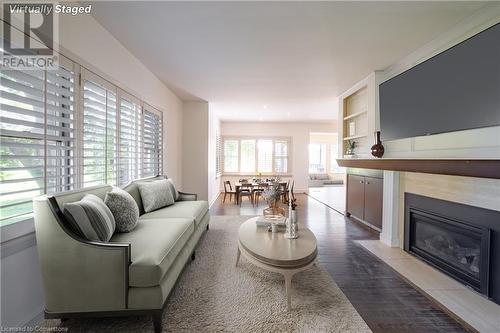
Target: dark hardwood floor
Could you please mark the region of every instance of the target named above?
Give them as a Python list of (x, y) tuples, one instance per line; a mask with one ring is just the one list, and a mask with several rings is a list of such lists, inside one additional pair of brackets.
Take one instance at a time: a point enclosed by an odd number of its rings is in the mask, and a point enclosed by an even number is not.
[[(395, 333), (412, 332), (419, 333), (442, 332), (467, 332), (462, 326), (402, 279), (394, 270), (357, 244), (352, 241), (364, 239), (378, 239), (378, 234), (363, 226), (346, 218), (337, 212), (305, 194), (297, 195), (299, 223), (303, 223), (313, 231), (318, 240), (319, 262), (330, 274), (373, 332)], [(260, 203), (259, 207), (253, 207), (245, 198), (241, 208), (227, 201), (223, 205), (221, 196), (211, 208), (211, 215), (260, 215), (265, 204)]]

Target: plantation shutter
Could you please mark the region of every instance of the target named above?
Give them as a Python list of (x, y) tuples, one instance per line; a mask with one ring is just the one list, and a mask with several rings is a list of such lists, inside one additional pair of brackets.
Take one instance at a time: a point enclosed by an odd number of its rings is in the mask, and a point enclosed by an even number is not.
[(142, 113), (141, 106), (139, 101), (133, 97), (123, 92), (120, 92), (119, 105), (120, 105), (119, 118), (119, 186), (141, 177), (140, 166), (142, 146), (142, 137), (141, 133)]
[(46, 170), (47, 174), (46, 181), (46, 193), (53, 193), (72, 190), (75, 188), (76, 178), (75, 155), (75, 73), (73, 67), (73, 63), (60, 56), (59, 63), (59, 69), (46, 71), (46, 110), (47, 114), (46, 121), (46, 153), (47, 159)]
[(32, 212), (32, 198), (45, 192), (44, 171), (45, 165), (44, 161), (45, 149), (45, 106), (44, 85), (45, 75), (44, 71), (28, 71), (6, 70), (0, 66), (0, 141), (0, 197), (1, 225), (13, 223), (28, 218)]
[(117, 184), (117, 164), (118, 160), (117, 141), (117, 123), (116, 100), (116, 91), (115, 87), (107, 82), (88, 71), (84, 71), (82, 76), (83, 96), (83, 186), (90, 186), (102, 184)]
[(0, 68), (0, 213), (0, 223), (4, 225), (27, 219), (32, 215), (32, 198), (39, 195), (74, 189), (76, 181), (75, 158), (74, 104), (75, 100), (75, 64), (61, 56), (59, 69), (47, 71), (41, 70), (13, 70)]
[(258, 144), (257, 148), (258, 154), (258, 163), (257, 161), (258, 168), (257, 172), (269, 173), (273, 171), (273, 140), (258, 140)]
[(142, 164), (142, 177), (161, 175), (162, 171), (162, 113), (148, 106), (144, 106), (143, 127), (143, 141)]
[(222, 138), (220, 134), (218, 132), (216, 135), (216, 176), (220, 176), (222, 173), (222, 158), (223, 154), (222, 147)]
[(277, 173), (286, 173), (288, 168), (288, 140), (275, 140), (274, 143), (274, 171)]

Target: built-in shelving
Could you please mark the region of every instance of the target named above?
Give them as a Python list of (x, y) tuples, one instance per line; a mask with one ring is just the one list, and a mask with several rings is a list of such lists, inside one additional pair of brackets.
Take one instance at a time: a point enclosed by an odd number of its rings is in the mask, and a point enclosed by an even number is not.
[(346, 137), (345, 136), (343, 140), (345, 140), (343, 141), (358, 139), (362, 138), (366, 138), (368, 136), (366, 135), (362, 134), (364, 135), (357, 135)]
[(362, 115), (367, 113), (367, 110), (363, 110), (358, 112), (357, 112), (344, 117), (343, 119), (346, 120), (348, 120)]
[[(339, 96), (339, 112), (338, 116), (339, 122), (338, 128), (339, 136), (339, 156), (346, 158), (372, 158), (370, 149), (374, 141), (374, 132), (380, 129), (378, 110), (378, 85), (382, 78), (382, 73), (377, 71), (372, 73)], [(356, 145), (353, 155), (347, 155), (348, 146), (353, 140)]]

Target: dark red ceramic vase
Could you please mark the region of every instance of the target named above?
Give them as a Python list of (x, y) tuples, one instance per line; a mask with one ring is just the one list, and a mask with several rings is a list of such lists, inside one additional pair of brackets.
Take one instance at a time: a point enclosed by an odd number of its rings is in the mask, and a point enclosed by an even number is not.
[(379, 158), (380, 158), (383, 156), (384, 152), (384, 147), (380, 139), (380, 131), (376, 131), (375, 134), (375, 143), (371, 148), (371, 154), (376, 157)]

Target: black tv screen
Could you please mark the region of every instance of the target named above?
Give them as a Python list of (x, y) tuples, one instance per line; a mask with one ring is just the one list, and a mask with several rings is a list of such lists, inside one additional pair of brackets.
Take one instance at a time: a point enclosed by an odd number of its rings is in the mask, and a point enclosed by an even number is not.
[(383, 141), (468, 129), (500, 125), (500, 23), (478, 34), (381, 84), (379, 89), (381, 137)]

